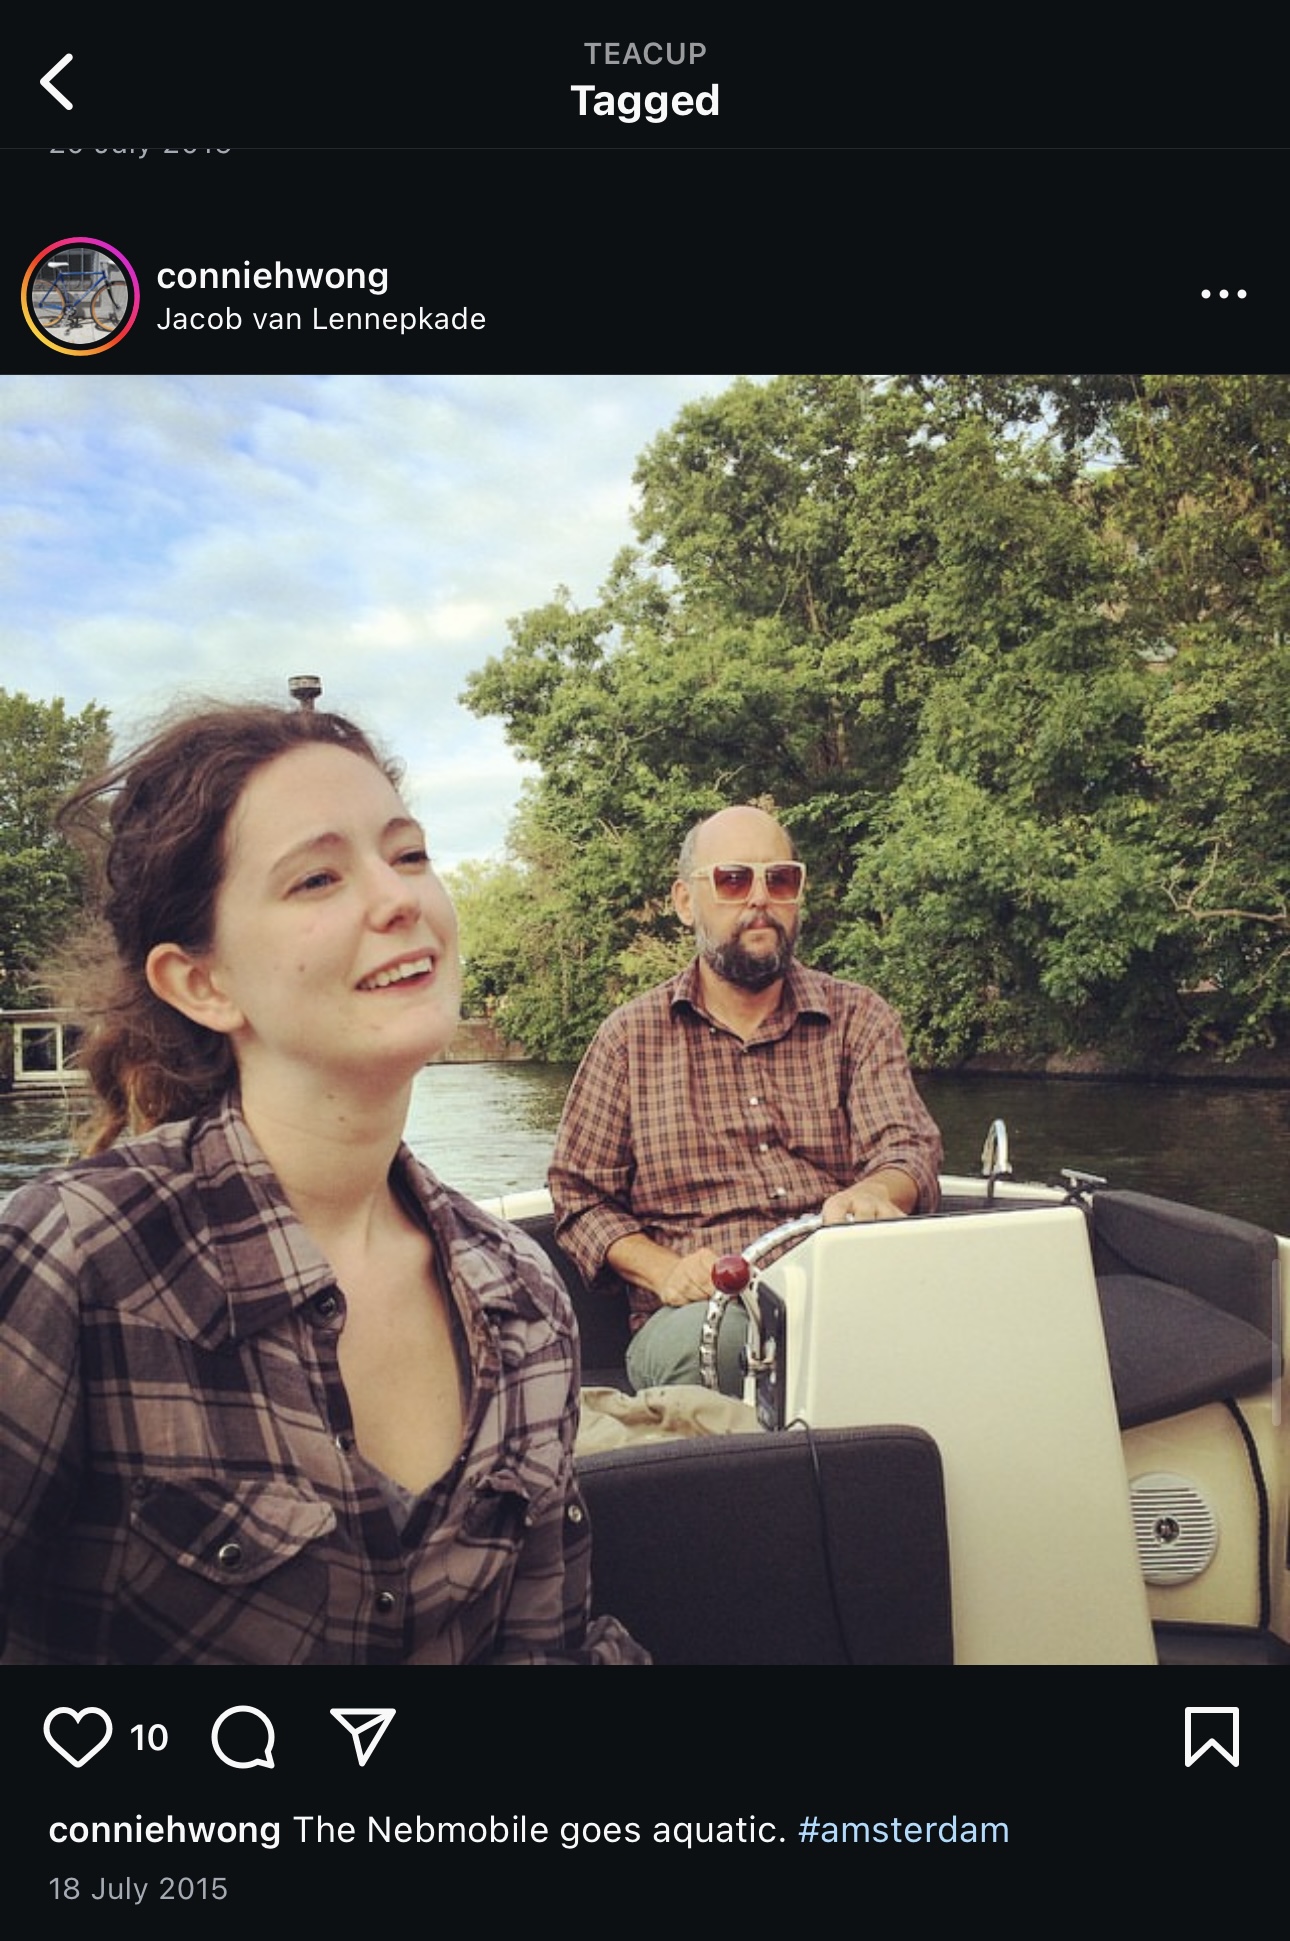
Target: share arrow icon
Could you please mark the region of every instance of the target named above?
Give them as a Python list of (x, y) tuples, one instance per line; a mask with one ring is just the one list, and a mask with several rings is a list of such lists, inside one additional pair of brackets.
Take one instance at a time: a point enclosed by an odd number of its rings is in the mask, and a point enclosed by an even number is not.
[(364, 1767), (395, 1716), (396, 1708), (370, 1708), (330, 1708), (331, 1715), (350, 1733), (359, 1766)]

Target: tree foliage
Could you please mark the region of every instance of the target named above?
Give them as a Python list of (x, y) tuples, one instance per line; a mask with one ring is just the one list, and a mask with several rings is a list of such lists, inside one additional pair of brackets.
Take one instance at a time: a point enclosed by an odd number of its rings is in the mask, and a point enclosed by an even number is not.
[(104, 762), (107, 748), (107, 713), (93, 704), (72, 717), (61, 700), (42, 702), (0, 689), (0, 1006), (11, 1008), (49, 1003), (52, 995), (44, 979), (50, 953), (66, 935), (81, 908), (84, 871), (81, 858), (56, 827), (57, 807), (74, 785)]
[(1290, 712), (1290, 379), (1263, 377), (785, 377), (690, 404), (637, 463), (639, 546), (613, 562), (596, 605), (579, 610), (565, 591), (512, 623), (510, 645), (470, 679), (465, 699), (478, 713), (500, 715), (512, 744), (541, 770), (517, 825), (512, 865), (496, 885), (516, 947), (497, 962), (498, 992), (526, 1018), (532, 1049), (575, 1056), (604, 1010), (678, 960), (666, 893), (680, 836), (693, 819), (730, 800), (765, 800), (791, 825), (812, 874), (807, 941), (813, 962), (876, 982), (900, 1006), (917, 1053), (941, 1063), (1000, 1048), (1024, 1053), (1109, 1044), (1147, 1059), (1198, 1042), (1227, 1053), (1284, 1036), (1290, 1017), (1290, 775), (1282, 748)]

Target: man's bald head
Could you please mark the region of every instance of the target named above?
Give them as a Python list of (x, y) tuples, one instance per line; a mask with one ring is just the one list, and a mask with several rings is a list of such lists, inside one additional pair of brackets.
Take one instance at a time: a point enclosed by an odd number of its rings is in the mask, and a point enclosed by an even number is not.
[(688, 832), (681, 847), (677, 873), (679, 878), (687, 880), (697, 867), (710, 867), (713, 862), (738, 861), (771, 861), (795, 859), (797, 851), (789, 834), (771, 814), (753, 805), (739, 805), (723, 809), (695, 824)]

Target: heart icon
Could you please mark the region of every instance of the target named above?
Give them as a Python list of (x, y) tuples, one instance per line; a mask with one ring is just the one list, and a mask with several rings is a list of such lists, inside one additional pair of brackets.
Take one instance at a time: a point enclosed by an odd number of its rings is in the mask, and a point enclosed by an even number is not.
[[(44, 1720), (44, 1736), (51, 1747), (76, 1768), (82, 1767), (106, 1745), (112, 1736), (113, 1726), (110, 1718), (100, 1707), (90, 1706), (78, 1711), (61, 1705), (49, 1713)], [(101, 1720), (103, 1728), (101, 1735), (90, 1748), (79, 1756), (68, 1750), (55, 1735), (54, 1723), (65, 1716), (78, 1725), (89, 1716)]]

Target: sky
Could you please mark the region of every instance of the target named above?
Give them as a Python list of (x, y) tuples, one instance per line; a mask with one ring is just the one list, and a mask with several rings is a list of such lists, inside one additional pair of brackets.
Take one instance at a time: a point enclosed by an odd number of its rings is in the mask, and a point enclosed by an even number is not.
[(0, 687), (44, 700), (61, 697), (73, 714), (93, 700), (109, 709), (118, 747), (138, 737), (165, 707), (187, 695), (285, 700), (289, 674), (320, 675), (324, 703), (354, 718), (405, 764), (408, 804), (425, 821), (439, 866), (500, 855), (523, 777), (498, 720), (479, 721), (458, 702), (465, 677), (508, 644), (507, 621), (567, 586), (579, 606), (593, 601), (618, 549), (631, 541), (634, 461), (687, 402), (724, 390), (730, 376), (299, 377), (86, 377), (80, 372), (0, 381)]

